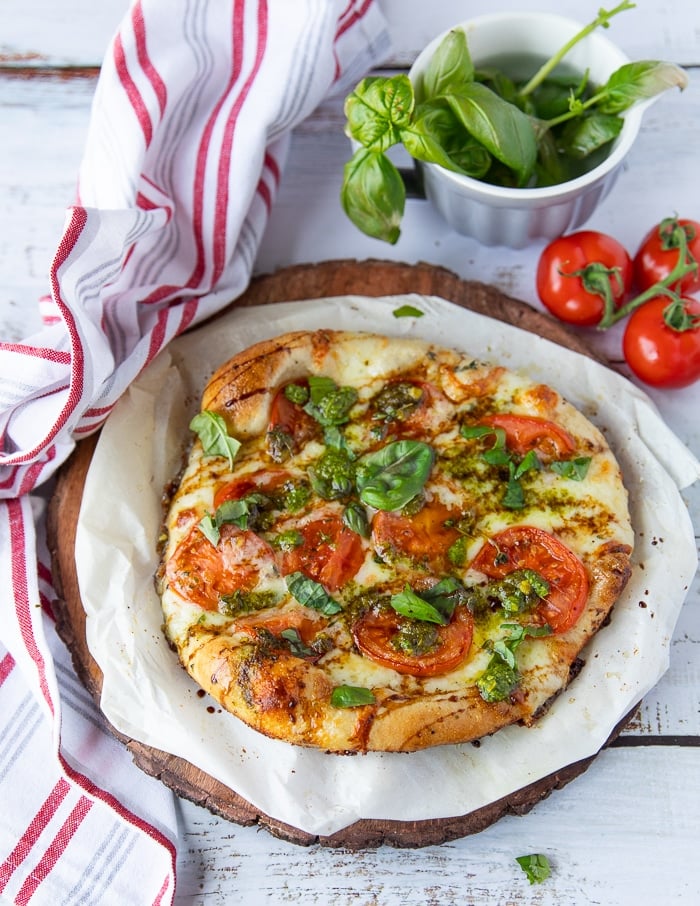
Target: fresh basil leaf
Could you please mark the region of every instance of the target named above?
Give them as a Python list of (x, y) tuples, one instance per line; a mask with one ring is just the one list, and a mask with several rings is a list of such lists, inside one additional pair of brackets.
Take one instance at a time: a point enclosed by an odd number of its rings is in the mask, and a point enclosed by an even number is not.
[(280, 637), (288, 643), (290, 651), (293, 655), (302, 658), (309, 658), (317, 656), (318, 653), (304, 643), (298, 631), (293, 628), (281, 630)]
[(400, 440), (388, 444), (376, 451), (365, 456), (359, 461), (356, 473), (356, 484), (362, 502), (377, 509), (385, 511), (394, 511), (400, 509), (421, 492), (430, 474), (436, 456), (431, 446), (423, 442), (410, 440)]
[(391, 596), (390, 603), (393, 609), (402, 615), (412, 619), (445, 625), (449, 622), (449, 617), (445, 616), (435, 605), (427, 601), (412, 590), (408, 584), (403, 591)]
[(360, 503), (350, 503), (344, 510), (342, 516), (342, 521), (344, 525), (354, 532), (362, 537), (367, 538), (371, 536), (370, 528), (365, 509)]
[(525, 505), (525, 497), (522, 487), (517, 479), (511, 477), (508, 481), (502, 501), (503, 506), (509, 509), (522, 509)]
[(342, 611), (341, 607), (325, 590), (321, 584), (299, 572), (295, 572), (285, 576), (285, 582), (290, 593), (300, 603), (326, 615), (332, 615)]
[(203, 410), (190, 421), (189, 428), (198, 435), (205, 454), (209, 456), (220, 456), (226, 458), (229, 463), (229, 468), (233, 468), (234, 459), (241, 445), (239, 441), (229, 435), (225, 421), (222, 416), (209, 410)]
[(519, 184), (524, 185), (533, 173), (537, 156), (537, 141), (532, 120), (515, 106), (502, 99), (488, 87), (478, 82), (473, 82), (464, 86), (459, 93), (448, 95), (446, 99), (466, 130), (484, 146), (490, 154), (517, 174)]
[(413, 127), (401, 130), (401, 140), (405, 148), (414, 159), (436, 164), (453, 171), (458, 171), (462, 169), (457, 166), (451, 157), (431, 135), (422, 131), (418, 124)]
[(534, 449), (529, 451), (515, 468), (513, 476), (517, 481), (530, 470), (539, 470), (542, 468), (541, 463)]
[(395, 318), (412, 317), (422, 317), (425, 313), (417, 308), (408, 304), (405, 304), (394, 309), (392, 313)]
[(577, 160), (585, 159), (594, 152), (613, 141), (619, 134), (624, 124), (624, 120), (618, 115), (598, 113), (595, 112), (567, 123), (557, 140), (559, 151)]
[(597, 107), (600, 112), (608, 114), (616, 114), (626, 110), (638, 101), (651, 98), (670, 88), (677, 87), (682, 90), (688, 86), (688, 74), (680, 67), (673, 63), (656, 61), (639, 61), (623, 65), (612, 74), (600, 92), (603, 96)]
[(467, 44), (466, 34), (463, 29), (457, 28), (449, 31), (432, 55), (420, 81), (421, 99), (430, 98), (448, 93), (451, 89), (457, 89), (474, 78), (474, 68)]
[(257, 514), (258, 506), (267, 499), (261, 495), (250, 495), (240, 499), (226, 501), (217, 508), (215, 516), (218, 528), (225, 523), (233, 524), (240, 529), (245, 530), (249, 527), (251, 517)]
[(207, 514), (198, 522), (198, 528), (211, 544), (216, 547), (220, 539), (220, 534), (219, 527), (211, 514)]
[(591, 457), (578, 457), (571, 460), (564, 460), (554, 461), (549, 464), (549, 469), (559, 475), (570, 480), (580, 481), (584, 480), (588, 472), (591, 462)]
[(375, 702), (375, 696), (369, 688), (346, 685), (342, 685), (334, 688), (331, 694), (330, 702), (333, 707), (340, 708), (349, 708), (372, 704)]
[(407, 75), (400, 74), (392, 77), (370, 77), (363, 79), (345, 100), (345, 111), (348, 135), (370, 151), (383, 152), (400, 140), (399, 129), (407, 127), (410, 123), (415, 101), (413, 87)]
[(516, 666), (515, 653), (505, 640), (498, 640), (493, 645), (493, 650), (511, 669), (515, 670)]
[(361, 231), (372, 237), (394, 244), (399, 238), (401, 221), (405, 206), (406, 189), (399, 171), (384, 154), (360, 148), (345, 166), (343, 184), (341, 190), (341, 204), (347, 216)]
[(541, 883), (551, 876), (551, 870), (549, 862), (546, 856), (542, 854), (530, 854), (518, 857), (517, 856), (516, 861), (524, 871), (531, 885), (537, 883)]
[(519, 680), (518, 672), (501, 658), (499, 654), (495, 653), (485, 670), (476, 681), (477, 688), (482, 698), (488, 702), (505, 701), (518, 684)]
[(485, 425), (462, 425), (460, 428), (460, 435), (466, 439), (480, 438), (495, 432), (495, 428)]

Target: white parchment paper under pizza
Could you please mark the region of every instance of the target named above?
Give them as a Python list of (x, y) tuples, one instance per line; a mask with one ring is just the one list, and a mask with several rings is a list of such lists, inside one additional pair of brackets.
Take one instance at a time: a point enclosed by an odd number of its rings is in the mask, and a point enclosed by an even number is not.
[[(132, 738), (185, 759), (220, 781), (269, 816), (312, 834), (329, 835), (362, 818), (409, 821), (465, 815), (599, 750), (617, 724), (667, 670), (672, 633), (697, 565), (694, 531), (679, 490), (700, 478), (700, 464), (663, 422), (650, 399), (627, 380), (594, 361), (527, 332), (471, 312), (442, 299), (413, 295), (370, 298), (354, 296), (238, 309), (173, 342), (128, 390), (105, 424), (88, 473), (77, 530), (76, 559), (90, 651), (104, 675), (101, 708), (113, 727)], [(636, 536), (632, 577), (614, 610), (611, 623), (597, 634), (584, 653), (586, 663), (582, 672), (533, 727), (510, 726), (474, 745), (443, 746), (408, 754), (372, 753), (351, 757), (302, 748), (264, 737), (202, 697), (164, 640), (160, 602), (154, 587), (163, 490), (180, 469), (191, 417), (198, 412), (202, 389), (213, 371), (231, 356), (255, 342), (291, 330), (323, 327), (415, 336), (505, 365), (555, 387), (604, 432), (623, 469)], [(393, 311), (406, 302), (424, 312), (423, 317), (395, 318)]]

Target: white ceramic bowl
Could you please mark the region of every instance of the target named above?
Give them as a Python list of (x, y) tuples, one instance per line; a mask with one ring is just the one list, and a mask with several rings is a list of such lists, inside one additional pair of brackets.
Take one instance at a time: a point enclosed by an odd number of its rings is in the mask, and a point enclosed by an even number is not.
[[(556, 186), (537, 188), (503, 188), (455, 173), (435, 164), (415, 162), (422, 175), (426, 196), (451, 227), (458, 232), (478, 239), (482, 244), (521, 248), (542, 239), (551, 239), (575, 229), (585, 222), (612, 187), (640, 128), (644, 104), (638, 104), (626, 113), (624, 125), (605, 160), (586, 174)], [(470, 53), (476, 66), (495, 56), (530, 54), (546, 59), (555, 53), (583, 27), (580, 23), (556, 15), (536, 13), (505, 13), (482, 16), (457, 24), (466, 31)], [(603, 84), (617, 68), (630, 61), (626, 55), (597, 30), (577, 44), (565, 58), (565, 63), (582, 73), (588, 69), (592, 83)], [(446, 32), (433, 40), (419, 55), (408, 74), (415, 84)]]

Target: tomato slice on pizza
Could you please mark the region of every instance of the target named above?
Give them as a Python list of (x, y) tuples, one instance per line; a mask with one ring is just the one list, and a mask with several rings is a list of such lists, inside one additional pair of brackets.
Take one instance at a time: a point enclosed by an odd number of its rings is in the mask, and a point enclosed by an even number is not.
[(563, 633), (574, 625), (582, 613), (588, 598), (589, 584), (585, 568), (577, 556), (564, 544), (553, 535), (534, 526), (518, 525), (501, 531), (486, 542), (472, 562), (471, 567), (491, 578), (502, 578), (516, 570), (529, 569), (542, 576), (549, 585), (549, 591), (538, 608), (538, 616), (540, 620), (550, 626), (554, 633)]

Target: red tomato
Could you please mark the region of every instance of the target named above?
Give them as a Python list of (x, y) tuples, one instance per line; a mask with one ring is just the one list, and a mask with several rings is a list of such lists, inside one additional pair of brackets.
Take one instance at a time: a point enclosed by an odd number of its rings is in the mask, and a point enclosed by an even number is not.
[(338, 513), (329, 513), (296, 528), (303, 537), (303, 543), (282, 554), (282, 573), (286, 575), (299, 571), (323, 585), (330, 591), (335, 591), (354, 577), (364, 560), (365, 553), (361, 537), (343, 525), (341, 517)]
[(550, 626), (555, 633), (563, 633), (574, 625), (583, 611), (587, 602), (589, 585), (585, 568), (576, 555), (553, 535), (533, 526), (516, 526), (503, 530), (485, 543), (470, 565), (490, 578), (501, 578), (518, 569), (530, 569), (542, 575), (550, 586), (550, 591), (539, 607), (537, 613), (538, 619)]
[(242, 616), (234, 622), (234, 631), (240, 631), (255, 636), (258, 629), (264, 629), (276, 636), (280, 636), (282, 632), (288, 629), (296, 629), (301, 639), (306, 645), (310, 644), (318, 633), (328, 622), (320, 615), (311, 615), (305, 612), (290, 610), (291, 611), (268, 613), (264, 611)]
[(422, 568), (426, 568), (436, 574), (442, 574), (448, 570), (447, 550), (460, 536), (453, 524), (460, 516), (438, 501), (431, 501), (423, 506), (415, 515), (407, 516), (397, 512), (378, 511), (372, 521), (372, 542), (378, 554), (390, 560), (396, 557), (406, 557), (414, 564)]
[(440, 675), (455, 669), (467, 656), (472, 642), (473, 630), (473, 618), (465, 607), (458, 605), (449, 624), (437, 626), (437, 648), (421, 655), (413, 655), (392, 646), (392, 639), (406, 618), (389, 608), (377, 611), (369, 610), (353, 625), (353, 636), (358, 647), (364, 654), (382, 666), (390, 668), (402, 674), (423, 677)]
[(575, 444), (569, 433), (553, 422), (542, 418), (509, 414), (494, 414), (483, 418), (480, 423), (504, 429), (506, 436), (507, 448), (521, 457), (533, 450), (549, 459), (563, 459), (575, 453)]
[(259, 470), (238, 478), (219, 487), (215, 493), (214, 502), (215, 509), (227, 501), (240, 499), (252, 493), (258, 492), (262, 494), (273, 491), (281, 487), (287, 481), (291, 480), (291, 474), (282, 470), (277, 471), (271, 470)]
[[(686, 233), (688, 250), (695, 261), (700, 263), (700, 222), (687, 219), (668, 218), (655, 225), (644, 238), (634, 258), (634, 273), (635, 281), (640, 291), (645, 290), (666, 278), (678, 262), (679, 256), (677, 228), (681, 227)], [(690, 272), (672, 287), (679, 292), (693, 293), (700, 290), (700, 268)]]
[[(658, 296), (642, 305), (632, 313), (627, 323), (623, 337), (623, 354), (630, 368), (639, 379), (650, 385), (663, 388), (678, 388), (690, 385), (700, 378), (700, 320), (696, 321), (697, 326), (683, 331), (676, 330), (665, 323), (663, 313), (670, 303), (666, 296)], [(700, 301), (682, 296), (686, 312), (692, 317), (700, 318)]]
[[(285, 388), (281, 387), (277, 392), (272, 401), (270, 417), (267, 430), (269, 434), (276, 432), (282, 432), (291, 438), (294, 452), (319, 433), (319, 426), (315, 419), (306, 412), (300, 405), (289, 400), (285, 394)], [(303, 385), (303, 381), (298, 384)]]
[(223, 524), (220, 530), (220, 541), (215, 547), (196, 526), (180, 544), (166, 566), (166, 574), (171, 588), (185, 599), (207, 610), (217, 610), (220, 597), (238, 591), (252, 591), (258, 583), (261, 570), (265, 564), (272, 568), (274, 557), (271, 547), (252, 531), (242, 531), (229, 524)]
[[(623, 303), (631, 288), (633, 268), (631, 259), (625, 248), (614, 238), (595, 231), (580, 231), (556, 239), (546, 246), (539, 259), (536, 277), (537, 292), (544, 306), (561, 321), (581, 326), (594, 326), (601, 320), (604, 312), (603, 296), (594, 289), (594, 278), (596, 287), (607, 279), (616, 308)], [(592, 265), (599, 265), (613, 272), (608, 275), (595, 272), (602, 270)]]

